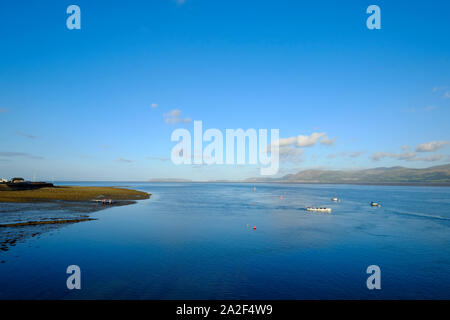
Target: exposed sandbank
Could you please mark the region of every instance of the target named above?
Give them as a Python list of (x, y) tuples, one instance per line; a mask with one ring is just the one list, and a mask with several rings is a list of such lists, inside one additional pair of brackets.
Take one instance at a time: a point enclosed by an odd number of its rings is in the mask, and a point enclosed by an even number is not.
[(0, 202), (17, 202), (21, 203), (32, 202), (43, 202), (60, 200), (65, 201), (86, 201), (102, 199), (123, 200), (141, 200), (150, 198), (150, 194), (140, 191), (128, 189), (109, 187), (90, 187), (68, 186), (56, 186), (58, 187), (44, 188), (33, 190), (5, 191), (0, 191)]

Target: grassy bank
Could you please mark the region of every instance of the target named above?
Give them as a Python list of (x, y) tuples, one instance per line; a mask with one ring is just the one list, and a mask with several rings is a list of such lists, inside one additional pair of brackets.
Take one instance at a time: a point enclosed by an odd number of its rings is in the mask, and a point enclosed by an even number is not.
[(87, 187), (57, 186), (59, 187), (45, 188), (34, 190), (9, 191), (4, 189), (0, 191), (0, 202), (40, 202), (60, 200), (69, 201), (88, 201), (96, 199), (103, 199), (103, 198), (115, 200), (140, 200), (149, 198), (150, 194), (144, 192), (128, 189), (109, 187)]

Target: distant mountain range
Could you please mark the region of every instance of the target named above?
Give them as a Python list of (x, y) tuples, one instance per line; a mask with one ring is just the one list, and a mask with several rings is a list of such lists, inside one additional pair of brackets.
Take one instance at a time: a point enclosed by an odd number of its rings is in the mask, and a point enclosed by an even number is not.
[(166, 182), (181, 183), (192, 182), (192, 180), (186, 179), (168, 178), (156, 178), (154, 179), (150, 179), (146, 181), (149, 182)]
[(247, 182), (272, 182), (295, 183), (317, 183), (340, 184), (376, 184), (435, 185), (450, 185), (450, 164), (420, 169), (414, 169), (397, 166), (398, 167), (381, 167), (372, 169), (354, 170), (306, 170), (300, 171), (294, 174), (289, 174), (279, 178), (251, 178), (244, 181)]

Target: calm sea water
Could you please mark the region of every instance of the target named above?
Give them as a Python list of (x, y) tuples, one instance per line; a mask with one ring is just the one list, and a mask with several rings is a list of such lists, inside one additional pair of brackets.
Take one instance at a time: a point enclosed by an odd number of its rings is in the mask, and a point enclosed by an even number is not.
[[(96, 183), (92, 185), (127, 186), (152, 193), (152, 198), (129, 206), (112, 208), (92, 214), (99, 220), (68, 225), (42, 234), (38, 239), (29, 238), (0, 255), (0, 299), (280, 299), (450, 299), (450, 187), (413, 187), (326, 185), (282, 185), (272, 184), (256, 185), (256, 191), (249, 184), (123, 183)], [(74, 264), (81, 267), (82, 289), (69, 291), (66, 287), (66, 267)], [(381, 267), (381, 290), (368, 290), (366, 286), (366, 267), (374, 264)], [(311, 213), (304, 210), (305, 205), (326, 205), (334, 209), (332, 214)], [(373, 200), (382, 203), (382, 208), (373, 208), (368, 205)], [(335, 196), (341, 197), (342, 203), (333, 203), (329, 200)]]

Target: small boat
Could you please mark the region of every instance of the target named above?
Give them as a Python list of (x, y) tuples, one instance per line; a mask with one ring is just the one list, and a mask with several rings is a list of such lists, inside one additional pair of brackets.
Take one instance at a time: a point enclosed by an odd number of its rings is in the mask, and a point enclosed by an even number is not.
[(321, 207), (306, 207), (306, 210), (309, 211), (322, 212), (331, 213), (332, 209), (331, 208)]
[(331, 199), (332, 201), (336, 202), (340, 202), (340, 199), (336, 197), (335, 197)]
[(381, 207), (381, 205), (379, 203), (375, 202), (372, 201), (370, 204), (372, 207)]
[(94, 202), (105, 205), (111, 205), (115, 202), (111, 199), (93, 199), (95, 200), (91, 200)]

